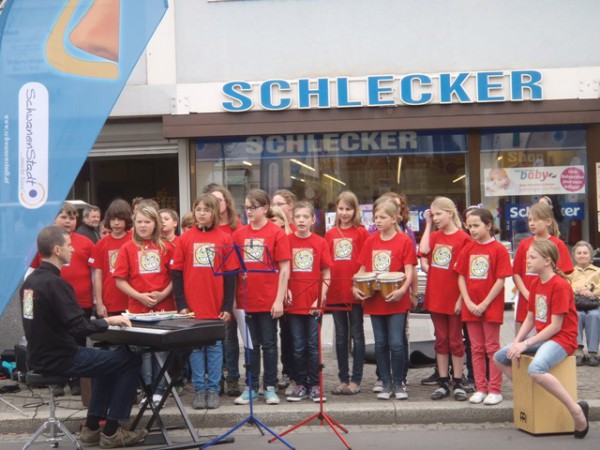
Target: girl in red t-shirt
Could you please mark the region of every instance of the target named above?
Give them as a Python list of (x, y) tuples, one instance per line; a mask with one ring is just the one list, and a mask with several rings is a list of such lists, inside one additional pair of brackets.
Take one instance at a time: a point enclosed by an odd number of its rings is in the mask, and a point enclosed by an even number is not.
[[(565, 405), (572, 416), (575, 428), (574, 437), (580, 439), (586, 436), (589, 426), (588, 416), (589, 406), (586, 401), (575, 402), (557, 378), (548, 371), (568, 356), (573, 354), (577, 347), (578, 318), (574, 302), (573, 288), (558, 268), (559, 251), (556, 245), (548, 240), (535, 240), (527, 252), (527, 267), (529, 272), (538, 276), (531, 285), (527, 316), (512, 344), (498, 351), (494, 356), (495, 363), (506, 376), (512, 380), (512, 361), (523, 353), (536, 354), (528, 368), (528, 373), (534, 381)], [(528, 337), (534, 326), (536, 330), (536, 335)]]
[(286, 303), (286, 311), (292, 342), (293, 379), (296, 383), (294, 391), (286, 397), (288, 401), (300, 401), (308, 395), (313, 402), (318, 402), (322, 395), (319, 384), (318, 321), (317, 317), (322, 310), (327, 293), (330, 276), (331, 259), (325, 240), (310, 231), (316, 220), (314, 208), (309, 202), (299, 202), (294, 205), (293, 214), (296, 231), (288, 236), (292, 256), (288, 296)]
[(371, 272), (382, 274), (389, 272), (402, 272), (406, 275), (404, 281), (398, 289), (394, 289), (385, 297), (378, 292), (371, 298), (366, 296), (364, 292), (357, 287), (352, 287), (355, 298), (363, 302), (365, 313), (370, 315), (375, 339), (375, 352), (378, 370), (383, 383), (383, 390), (377, 394), (377, 398), (386, 400), (394, 396), (399, 400), (408, 399), (404, 382), (405, 348), (404, 330), (407, 313), (410, 308), (410, 298), (409, 291), (415, 271), (416, 257), (414, 246), (410, 238), (400, 231), (397, 224), (399, 212), (396, 202), (388, 197), (378, 199), (374, 205), (374, 221), (379, 232), (367, 238), (362, 248), (358, 261), (360, 268), (358, 273)]
[[(434, 400), (441, 400), (450, 394), (449, 354), (452, 358), (453, 378), (452, 388), (455, 400), (463, 401), (468, 398), (462, 383), (462, 379), (465, 350), (462, 331), (463, 324), (461, 318), (462, 300), (458, 284), (458, 274), (453, 270), (458, 254), (472, 239), (463, 231), (458, 212), (453, 201), (445, 197), (437, 197), (432, 203), (430, 209), (425, 211), (426, 227), (420, 242), (419, 253), (427, 257), (427, 282), (425, 295), (424, 308), (430, 312), (435, 331), (435, 346), (437, 365), (439, 376), (439, 386), (430, 397)], [(432, 231), (434, 224), (438, 231)]]
[[(211, 194), (203, 194), (194, 202), (193, 209), (196, 221), (196, 226), (182, 235), (175, 250), (171, 267), (178, 312), (184, 313), (192, 311), (197, 319), (218, 319), (228, 322), (232, 315), (233, 302), (237, 275), (233, 273), (228, 275), (223, 272), (231, 272), (239, 266), (232, 251), (232, 238), (218, 228), (219, 218), (219, 206), (217, 198)], [(223, 349), (222, 340), (213, 344), (194, 349), (190, 357), (192, 381), (195, 390), (194, 409), (215, 409), (220, 406), (219, 395), (223, 361)], [(216, 276), (215, 271), (221, 272)]]
[[(336, 209), (335, 226), (326, 233), (325, 237), (333, 263), (331, 270), (331, 279), (327, 299), (327, 308), (332, 311), (335, 328), (336, 353), (338, 366), (339, 385), (332, 390), (333, 394), (353, 395), (359, 393), (362, 379), (365, 350), (364, 321), (362, 302), (354, 298), (352, 291), (352, 278), (359, 268), (358, 260), (363, 244), (369, 236), (361, 221), (359, 205), (356, 195), (349, 191), (343, 191), (336, 200)], [(353, 365), (351, 378), (349, 374), (348, 345), (350, 333), (353, 339), (352, 352)]]
[(97, 317), (103, 317), (120, 314), (128, 308), (128, 296), (117, 287), (113, 274), (119, 251), (124, 244), (132, 239), (128, 232), (132, 226), (132, 214), (130, 205), (123, 199), (115, 199), (108, 207), (104, 220), (110, 231), (109, 235), (102, 238), (97, 244), (93, 252), (94, 284), (95, 303)]
[(458, 282), (463, 301), (462, 312), (462, 320), (466, 323), (470, 340), (476, 391), (470, 398), (470, 402), (475, 404), (483, 402), (487, 405), (499, 404), (503, 399), (501, 394), (502, 374), (493, 364), (489, 367), (489, 379), (486, 378), (486, 354), (490, 360), (500, 348), (500, 327), (503, 322), (504, 310), (504, 279), (512, 274), (509, 254), (505, 247), (493, 237), (500, 231), (494, 226), (493, 215), (487, 210), (478, 208), (470, 211), (466, 221), (473, 241), (467, 244), (459, 254), (454, 270), (459, 274)]
[(236, 210), (234, 198), (228, 189), (222, 186), (216, 185), (211, 188), (208, 192), (217, 198), (219, 205), (220, 220), (218, 226), (222, 231), (230, 235), (240, 226)]
[(556, 266), (565, 274), (571, 273), (574, 269), (567, 246), (559, 238), (560, 232), (551, 207), (544, 203), (538, 203), (529, 208), (528, 219), (529, 228), (533, 236), (525, 239), (520, 242), (515, 255), (513, 265), (513, 277), (515, 285), (519, 292), (515, 322), (515, 333), (518, 333), (520, 327), (526, 317), (528, 309), (527, 303), (529, 298), (529, 293), (532, 282), (537, 279), (537, 275), (528, 271), (526, 263), (527, 252), (534, 241), (543, 240), (549, 240), (555, 244), (559, 251), (559, 258)]

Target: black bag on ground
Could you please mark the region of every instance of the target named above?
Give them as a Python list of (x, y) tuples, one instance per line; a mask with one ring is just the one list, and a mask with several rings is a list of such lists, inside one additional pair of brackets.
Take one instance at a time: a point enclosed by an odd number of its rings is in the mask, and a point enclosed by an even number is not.
[(574, 298), (576, 309), (579, 311), (588, 311), (596, 309), (600, 306), (600, 298), (593, 296), (587, 296), (579, 294), (574, 294)]

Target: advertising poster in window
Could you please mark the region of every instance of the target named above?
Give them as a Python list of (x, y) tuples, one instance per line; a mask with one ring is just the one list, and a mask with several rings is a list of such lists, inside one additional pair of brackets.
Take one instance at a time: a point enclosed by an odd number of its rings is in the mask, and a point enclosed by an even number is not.
[(562, 194), (585, 194), (585, 168), (582, 164), (575, 166), (529, 167), (503, 168), (484, 169), (484, 177), (485, 195), (490, 197), (539, 195)]

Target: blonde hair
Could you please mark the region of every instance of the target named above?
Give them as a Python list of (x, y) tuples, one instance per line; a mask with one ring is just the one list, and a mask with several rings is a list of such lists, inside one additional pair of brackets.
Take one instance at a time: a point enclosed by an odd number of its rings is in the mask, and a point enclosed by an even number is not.
[(153, 221), (155, 225), (150, 241), (159, 248), (161, 253), (164, 253), (166, 248), (163, 239), (161, 235), (162, 223), (161, 219), (156, 209), (150, 206), (144, 206), (138, 207), (133, 220), (134, 231), (132, 239), (141, 250), (145, 245), (144, 239), (139, 236), (135, 224), (135, 220), (138, 214), (140, 214)]
[(351, 207), (354, 211), (352, 221), (352, 225), (356, 227), (363, 226), (360, 213), (360, 208), (359, 204), (358, 199), (354, 193), (350, 191), (342, 191), (338, 196), (335, 203), (336, 209), (335, 223), (338, 228), (341, 222), (337, 212), (337, 208), (341, 202), (346, 204)]
[(291, 234), (292, 233), (287, 216), (286, 216), (281, 208), (277, 206), (274, 205), (270, 207), (272, 218), (277, 218), (283, 222), (284, 224), (283, 228), (285, 233), (287, 234)]
[(394, 227), (397, 232), (402, 232), (397, 222), (397, 218), (399, 217), (399, 209), (394, 199), (389, 196), (382, 196), (376, 200), (373, 206), (374, 215), (378, 210), (382, 210), (383, 212), (391, 217), (396, 217), (396, 220), (394, 224)]
[(560, 231), (551, 206), (543, 203), (536, 203), (530, 207), (529, 211), (528, 216), (535, 220), (550, 220), (549, 234), (556, 237), (560, 237)]
[(550, 258), (553, 272), (562, 277), (568, 279), (562, 271), (558, 269), (557, 265), (559, 257), (559, 251), (557, 246), (552, 241), (546, 240), (534, 240), (532, 243), (530, 248), (534, 250), (543, 258)]
[(450, 198), (444, 197), (436, 197), (432, 203), (430, 208), (437, 208), (452, 214), (452, 222), (458, 229), (462, 229), (462, 225), (457, 208), (454, 202)]
[[(213, 220), (212, 227), (218, 227), (220, 223), (220, 211), (219, 202), (217, 198), (213, 195), (209, 193), (205, 193), (196, 198), (193, 204), (193, 211), (202, 202), (206, 207), (210, 208), (213, 214)], [(197, 222), (194, 211), (194, 224), (198, 225)]]

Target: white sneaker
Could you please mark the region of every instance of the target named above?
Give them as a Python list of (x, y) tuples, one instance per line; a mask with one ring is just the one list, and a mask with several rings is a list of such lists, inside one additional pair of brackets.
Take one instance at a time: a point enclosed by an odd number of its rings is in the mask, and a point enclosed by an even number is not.
[(469, 402), (473, 404), (478, 404), (483, 402), (486, 398), (488, 394), (484, 392), (478, 392), (480, 391), (476, 392), (470, 397)]
[(489, 393), (485, 398), (483, 402), (485, 406), (486, 405), (490, 406), (492, 405), (496, 405), (503, 401), (503, 396), (500, 394)]
[(156, 407), (159, 404), (162, 398), (162, 395), (160, 394), (153, 394), (152, 400)]

